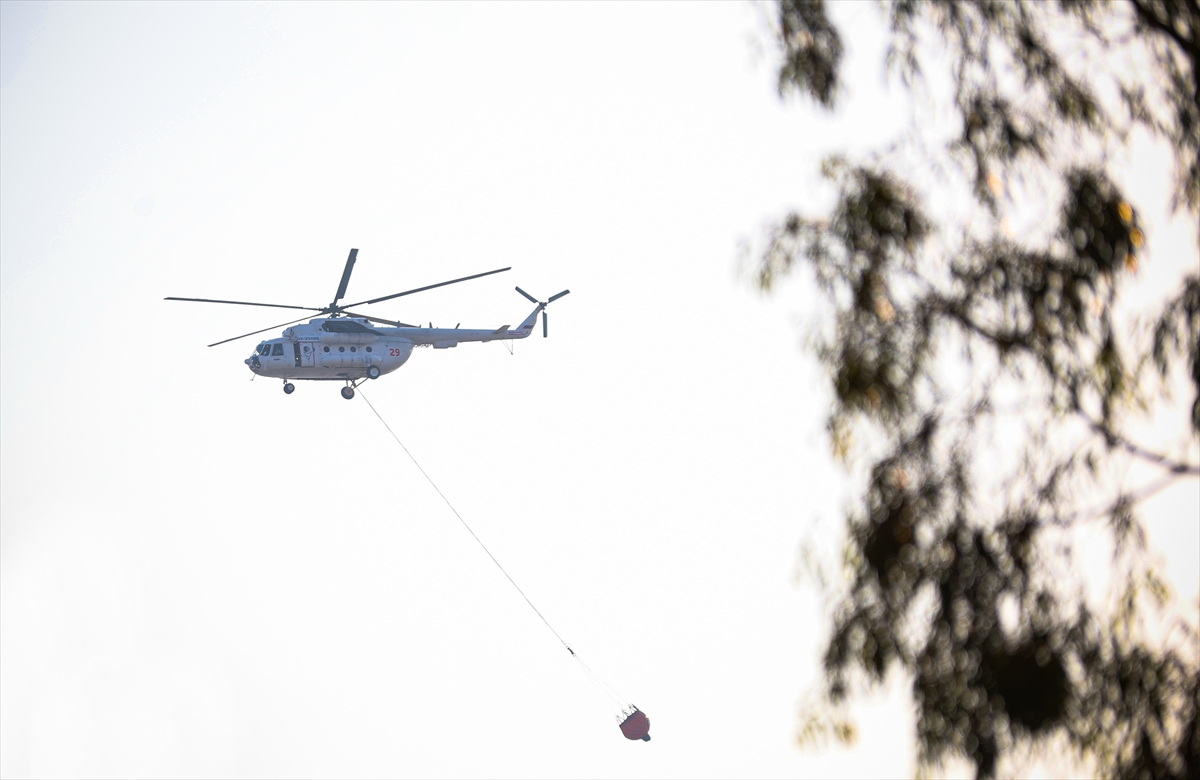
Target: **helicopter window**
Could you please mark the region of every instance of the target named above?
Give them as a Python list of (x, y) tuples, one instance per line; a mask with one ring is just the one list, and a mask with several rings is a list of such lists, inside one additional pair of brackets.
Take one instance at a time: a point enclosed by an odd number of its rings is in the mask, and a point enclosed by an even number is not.
[(339, 352), (345, 352), (345, 347), (339, 346)]
[(259, 345), (258, 350), (259, 355), (267, 356), (269, 354), (270, 348), (269, 344), (264, 343)]
[(273, 345), (272, 352), (272, 356), (283, 356), (283, 346), (280, 342)]
[(368, 346), (366, 348), (365, 346), (365, 351), (369, 353), (372, 352), (372, 347)]
[(354, 346), (350, 347), (350, 352), (356, 352), (356, 347), (352, 347)]
[(330, 347), (328, 346), (324, 346), (323, 349), (323, 351), (327, 353), (330, 352)]

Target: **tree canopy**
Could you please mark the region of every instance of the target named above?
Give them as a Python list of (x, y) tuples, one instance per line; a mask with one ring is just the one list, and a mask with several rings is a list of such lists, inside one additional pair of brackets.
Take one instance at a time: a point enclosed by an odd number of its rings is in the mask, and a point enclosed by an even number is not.
[[(1140, 129), (1166, 142), (1174, 154), (1173, 209), (1200, 220), (1200, 8), (1194, 0), (1018, 2), (894, 0), (881, 5), (890, 37), (888, 69), (913, 95), (937, 104), (954, 118), (942, 136), (918, 126), (892, 146), (856, 158), (830, 157), (822, 169), (838, 195), (829, 214), (786, 214), (770, 230), (756, 268), (763, 289), (800, 270), (811, 273), (827, 307), (809, 343), (829, 381), (833, 405), (827, 422), (834, 453), (849, 466), (857, 495), (847, 510), (844, 573), (827, 591), (831, 607), (821, 704), (803, 731), (810, 736), (859, 692), (898, 670), (911, 680), (921, 767), (934, 770), (953, 755), (969, 760), (980, 777), (1011, 773), (1019, 751), (1052, 739), (1064, 740), (1105, 777), (1200, 777), (1200, 653), (1195, 614), (1178, 611), (1156, 569), (1138, 506), (1145, 498), (1171, 483), (1200, 475), (1188, 457), (1200, 435), (1200, 258), (1174, 258), (1186, 268), (1176, 292), (1154, 310), (1132, 318), (1120, 305), (1151, 253), (1137, 205), (1117, 185), (1111, 161)], [(780, 0), (770, 12), (780, 54), (779, 92), (811, 98), (824, 109), (836, 107), (844, 91), (843, 36), (819, 0)], [(1182, 456), (1153, 451), (1126, 431), (1173, 393), (1189, 396)], [(1081, 528), (1106, 530), (1113, 548), (1106, 599), (1088, 599), (1073, 542)], [(1126, 492), (1109, 475), (1116, 457), (1140, 459), (1160, 471), (1156, 481)], [(934, 85), (934, 73), (949, 74), (948, 93)]]

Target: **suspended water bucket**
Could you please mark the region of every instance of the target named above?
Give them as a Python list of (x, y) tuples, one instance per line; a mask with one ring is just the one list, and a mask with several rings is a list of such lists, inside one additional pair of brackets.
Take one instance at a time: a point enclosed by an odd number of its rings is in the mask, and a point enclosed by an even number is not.
[(635, 740), (650, 741), (649, 731), (650, 723), (646, 715), (635, 707), (633, 712), (620, 723), (620, 728), (624, 736), (630, 740)]

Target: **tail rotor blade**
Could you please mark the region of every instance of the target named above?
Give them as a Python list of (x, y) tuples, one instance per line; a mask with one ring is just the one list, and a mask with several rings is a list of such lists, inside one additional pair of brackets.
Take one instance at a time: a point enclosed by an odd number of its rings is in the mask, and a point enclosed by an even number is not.
[(548, 316), (547, 312), (543, 309), (542, 316), (543, 328), (543, 332), (544, 338), (548, 337)]
[(561, 292), (553, 296), (548, 299), (547, 303), (552, 302), (570, 293), (569, 289)]
[(530, 301), (536, 304), (540, 303), (538, 300), (523, 290), (519, 287), (516, 287), (515, 290), (525, 297)]

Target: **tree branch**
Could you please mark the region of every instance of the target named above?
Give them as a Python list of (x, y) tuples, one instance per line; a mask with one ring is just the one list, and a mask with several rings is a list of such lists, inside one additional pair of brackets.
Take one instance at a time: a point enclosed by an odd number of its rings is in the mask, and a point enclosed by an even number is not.
[[(1191, 60), (1195, 71), (1197, 56), (1197, 46), (1195, 40), (1190, 41), (1185, 38), (1166, 20), (1160, 19), (1143, 0), (1129, 0), (1134, 9), (1137, 16), (1143, 23), (1170, 38), (1181, 47)], [(1196, 34), (1193, 28), (1193, 37)]]
[(1178, 461), (1168, 457), (1145, 449), (1114, 432), (1110, 428), (1095, 420), (1082, 410), (1076, 410), (1080, 417), (1087, 421), (1092, 429), (1103, 436), (1110, 445), (1119, 445), (1129, 453), (1160, 466), (1174, 474), (1183, 475), (1200, 476), (1200, 466)]

